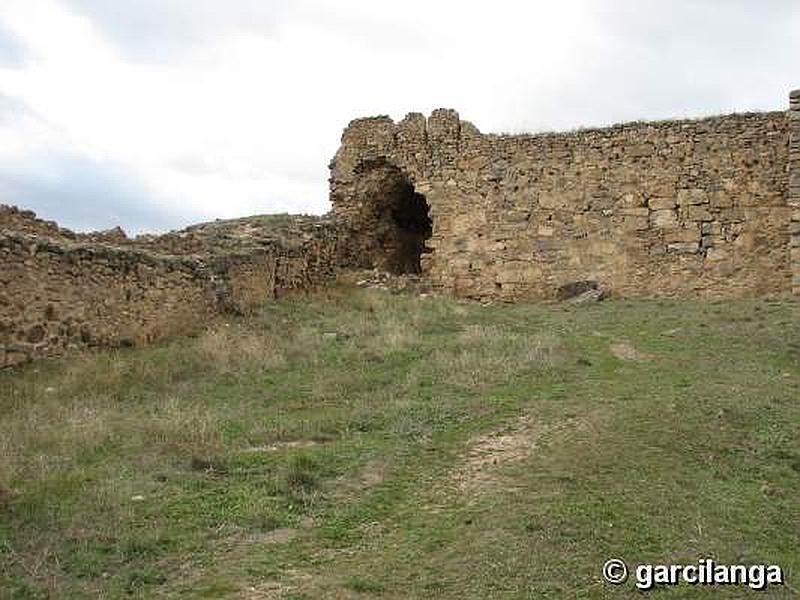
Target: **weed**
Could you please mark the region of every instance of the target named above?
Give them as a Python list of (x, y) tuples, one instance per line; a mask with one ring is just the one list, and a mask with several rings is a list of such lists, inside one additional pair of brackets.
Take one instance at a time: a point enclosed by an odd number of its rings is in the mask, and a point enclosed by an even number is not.
[[(312, 298), (286, 297), (245, 318), (214, 322), (196, 337), (43, 363), (0, 373), (0, 598), (248, 597), (327, 598), (353, 595), (413, 598), (558, 597), (602, 598), (612, 591), (598, 583), (599, 568), (612, 555), (644, 562), (694, 562), (700, 556), (780, 564), (791, 578), (800, 568), (796, 522), (800, 492), (800, 304), (743, 300), (711, 305), (697, 301), (613, 302), (570, 308), (524, 305), (489, 306), (336, 287)], [(712, 597), (714, 589), (694, 588), (692, 597)]]

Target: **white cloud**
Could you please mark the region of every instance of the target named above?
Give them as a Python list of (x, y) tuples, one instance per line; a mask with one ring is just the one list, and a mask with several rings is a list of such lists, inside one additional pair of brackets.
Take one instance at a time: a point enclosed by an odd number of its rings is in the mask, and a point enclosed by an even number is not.
[[(266, 212), (324, 212), (327, 208), (327, 165), (338, 144), (342, 129), (353, 117), (384, 113), (400, 119), (406, 112), (452, 106), (485, 131), (555, 129), (632, 119), (695, 115), (733, 109), (781, 109), (800, 69), (800, 11), (794, 2), (775, 0), (758, 3), (684, 2), (565, 0), (555, 3), (511, 2), (426, 2), (410, 0), (403, 5), (355, 1), (157, 0), (106, 2), (99, 0), (5, 0), (0, 8), (0, 26), (25, 48), (25, 60), (9, 65), (0, 61), (0, 94), (17, 107), (10, 119), (0, 103), (0, 164), (7, 174), (13, 164), (49, 164), (41, 156), (81, 156), (95, 166), (110, 165), (120, 183), (118, 201), (131, 202), (131, 188), (147, 195), (140, 204), (162, 206), (151, 214), (162, 227), (182, 225), (193, 220)], [(109, 206), (114, 205), (115, 186), (109, 185)], [(0, 196), (0, 202), (16, 202), (15, 198)]]

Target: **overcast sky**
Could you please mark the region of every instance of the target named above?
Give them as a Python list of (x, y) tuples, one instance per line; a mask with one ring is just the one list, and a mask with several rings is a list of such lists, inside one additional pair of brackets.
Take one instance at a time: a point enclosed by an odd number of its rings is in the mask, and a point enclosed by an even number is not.
[(327, 165), (337, 148), (343, 128), (352, 118), (380, 114), (400, 119), (408, 112), (451, 106), (486, 133), (554, 130), (632, 120), (703, 116), (722, 112), (786, 109), (789, 89), (800, 87), (800, 0), (595, 0), (519, 1), (239, 0), (1, 0), (0, 5), (0, 203), (23, 205), (74, 229), (102, 229), (119, 224), (130, 232), (167, 230), (203, 220), (272, 212), (327, 212)]

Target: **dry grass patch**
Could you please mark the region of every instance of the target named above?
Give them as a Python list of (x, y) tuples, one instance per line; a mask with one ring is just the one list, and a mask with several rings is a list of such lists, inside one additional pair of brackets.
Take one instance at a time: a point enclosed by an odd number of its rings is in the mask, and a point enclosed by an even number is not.
[(282, 366), (285, 362), (285, 356), (280, 342), (273, 337), (263, 333), (249, 331), (239, 327), (232, 327), (228, 325), (221, 325), (203, 332), (194, 342), (193, 349), (202, 363), (219, 372), (231, 372), (240, 370), (247, 367), (270, 368)]
[(625, 340), (612, 342), (610, 345), (610, 351), (618, 359), (628, 362), (648, 362), (653, 360), (654, 356), (638, 351), (633, 345), (626, 341)]
[(175, 396), (171, 396), (158, 401), (151, 408), (143, 425), (146, 442), (179, 450), (183, 454), (189, 454), (195, 456), (214, 456), (223, 451), (224, 446), (218, 425), (219, 419), (216, 413)]
[(9, 497), (12, 493), (11, 483), (16, 474), (17, 468), (15, 462), (12, 458), (12, 448), (9, 440), (6, 435), (0, 435), (0, 503), (2, 503), (4, 497)]
[(529, 335), (510, 331), (498, 326), (471, 325), (459, 334), (455, 352), (451, 349), (437, 350), (433, 359), (447, 366), (446, 382), (459, 386), (466, 385), (473, 388), (500, 381), (522, 371), (531, 370), (549, 370), (564, 359), (565, 351), (560, 341), (556, 336), (546, 333)]

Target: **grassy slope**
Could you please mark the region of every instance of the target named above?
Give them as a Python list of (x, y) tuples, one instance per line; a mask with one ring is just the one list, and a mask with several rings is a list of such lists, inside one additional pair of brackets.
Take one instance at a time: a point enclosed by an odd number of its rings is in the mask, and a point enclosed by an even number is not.
[[(781, 563), (795, 591), (800, 585), (800, 314), (799, 304), (760, 300), (713, 304), (697, 302), (611, 302), (585, 307), (491, 306), (342, 289), (317, 300), (288, 299), (265, 308), (257, 318), (216, 325), (198, 337), (146, 349), (74, 359), (0, 374), (0, 597), (82, 597), (409, 598), (594, 598), (634, 596), (632, 584), (613, 589), (600, 581), (601, 563), (614, 555), (636, 562), (692, 562), (705, 555), (722, 561)], [(721, 589), (659, 589), (653, 597), (713, 597)], [(615, 357), (610, 347), (627, 342), (629, 361)], [(748, 596), (744, 590), (727, 589), (728, 597)]]

